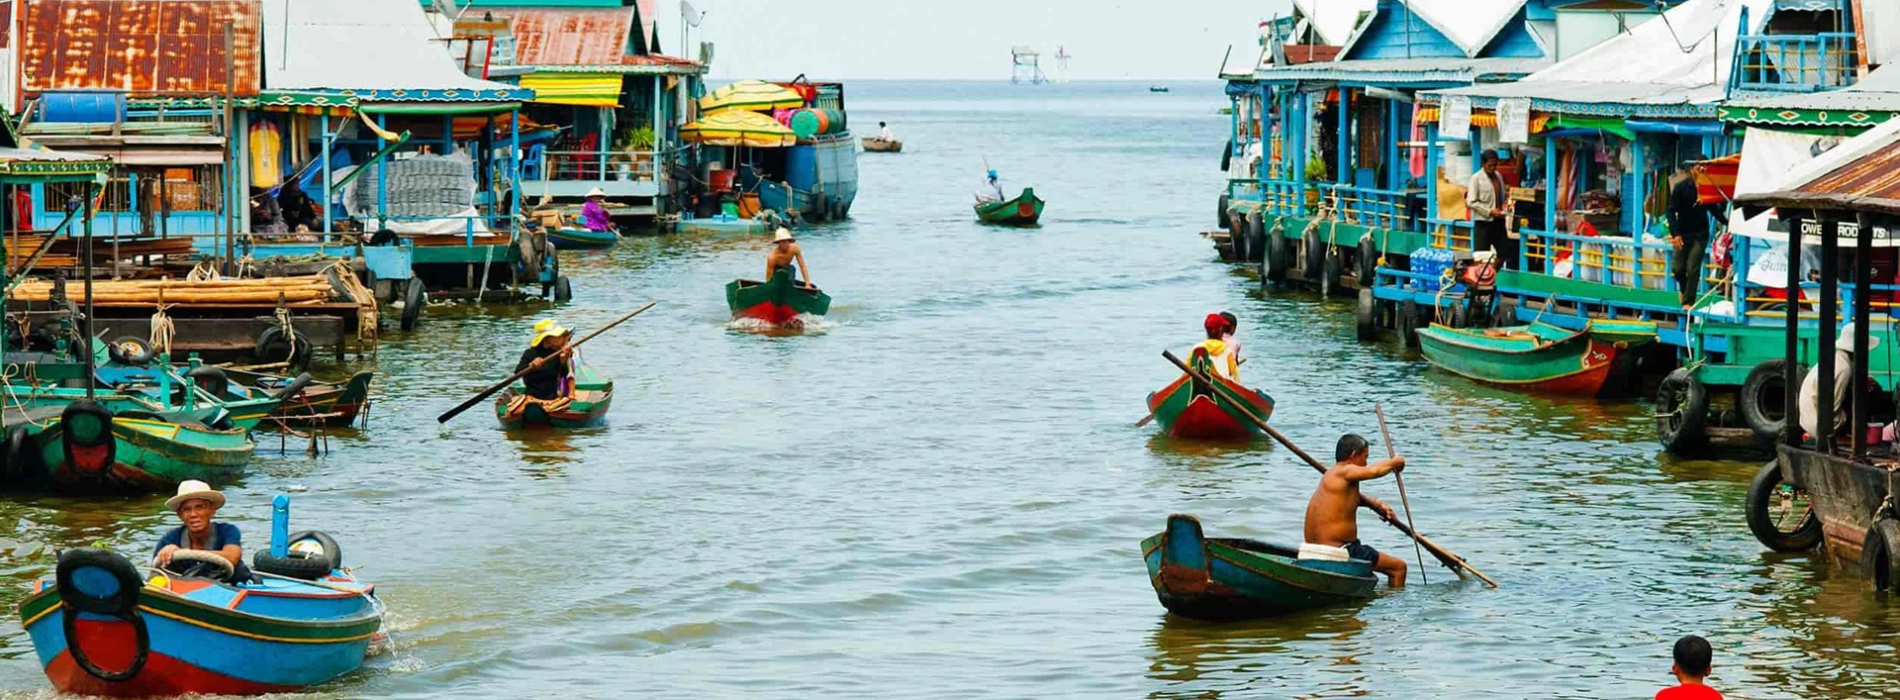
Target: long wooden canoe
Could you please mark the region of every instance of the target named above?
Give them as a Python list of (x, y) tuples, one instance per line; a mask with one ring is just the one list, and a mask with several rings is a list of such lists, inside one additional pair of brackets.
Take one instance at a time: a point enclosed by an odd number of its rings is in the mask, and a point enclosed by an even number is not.
[(1185, 374), (1165, 387), (1149, 395), (1147, 402), (1149, 410), (1167, 433), (1178, 438), (1201, 440), (1236, 440), (1245, 439), (1261, 431), (1237, 407), (1244, 405), (1262, 420), (1269, 420), (1274, 408), (1274, 400), (1263, 392), (1249, 388), (1217, 374), (1209, 375), (1215, 386), (1200, 386)]
[(1275, 615), (1371, 599), (1376, 586), (1372, 562), (1352, 559), (1337, 562), (1299, 559), (1297, 549), (1246, 539), (1204, 537), (1200, 521), (1192, 515), (1169, 515), (1165, 531), (1146, 539), (1140, 544), (1152, 586), (1161, 604), (1172, 613), (1199, 619), (1226, 620)]
[(1654, 340), (1656, 328), (1652, 322), (1618, 321), (1593, 321), (1577, 332), (1542, 323), (1491, 329), (1457, 329), (1435, 324), (1418, 331), (1421, 352), (1434, 366), (1485, 383), (1546, 393), (1596, 396), (1619, 368), (1618, 359), (1626, 349)]
[(974, 207), (977, 218), (984, 223), (1012, 225), (1030, 225), (1038, 223), (1046, 202), (1035, 195), (1032, 188), (1024, 188), (1021, 193), (1015, 198), (999, 202), (977, 202)]
[(593, 427), (604, 423), (613, 397), (613, 383), (588, 366), (582, 364), (573, 371), (573, 388), (569, 396), (549, 402), (538, 401), (525, 396), (525, 386), (518, 383), (498, 395), (494, 404), (497, 417), (504, 429), (531, 428), (546, 428), (567, 429)]
[(830, 297), (814, 287), (802, 286), (795, 283), (790, 268), (780, 268), (769, 281), (736, 280), (726, 285), (726, 296), (734, 319), (745, 318), (756, 319), (777, 326), (796, 324), (801, 316), (819, 317), (824, 315), (829, 311)]

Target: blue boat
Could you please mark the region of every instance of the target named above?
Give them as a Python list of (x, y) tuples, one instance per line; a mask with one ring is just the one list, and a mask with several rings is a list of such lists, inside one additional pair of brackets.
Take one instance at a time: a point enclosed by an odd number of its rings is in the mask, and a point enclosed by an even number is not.
[(360, 667), (373, 640), (380, 636), (382, 608), (371, 585), (360, 582), (340, 566), (341, 552), (326, 534), (309, 532), (287, 535), (288, 497), (279, 495), (271, 551), (258, 553), (253, 580), (226, 582), (229, 565), (214, 553), (192, 551), (175, 554), (170, 571), (157, 571), (147, 580), (127, 557), (106, 550), (82, 548), (61, 551), (55, 579), (37, 581), (19, 610), (44, 672), (59, 692), (103, 696), (249, 695), (294, 691), (340, 677)]
[(1360, 560), (1332, 561), (1300, 559), (1298, 549), (1252, 540), (1204, 537), (1200, 521), (1192, 515), (1169, 515), (1166, 530), (1142, 541), (1142, 550), (1152, 585), (1162, 605), (1172, 613), (1197, 619), (1226, 620), (1270, 616), (1371, 599), (1376, 585), (1372, 562)]

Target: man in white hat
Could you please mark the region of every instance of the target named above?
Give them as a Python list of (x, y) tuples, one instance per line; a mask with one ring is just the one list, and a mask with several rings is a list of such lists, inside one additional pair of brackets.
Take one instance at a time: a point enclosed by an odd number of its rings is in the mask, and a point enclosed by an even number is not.
[(211, 520), (225, 501), (225, 496), (202, 481), (187, 480), (179, 484), (176, 495), (165, 501), (165, 507), (176, 514), (183, 524), (166, 533), (160, 540), (154, 555), (155, 562), (162, 568), (170, 563), (175, 552), (184, 549), (214, 552), (230, 562), (234, 572), (231, 580), (249, 580), (252, 574), (242, 561), (242, 539), (240, 530), (235, 525)]
[(795, 238), (788, 229), (782, 227), (777, 229), (774, 238), (774, 248), (768, 253), (766, 278), (768, 282), (780, 268), (789, 268), (796, 261), (795, 278), (803, 281), (803, 286), (812, 287), (808, 269), (800, 248), (795, 244)]
[[(1848, 428), (1845, 407), (1850, 397), (1850, 387), (1854, 364), (1853, 348), (1855, 324), (1849, 323), (1840, 328), (1835, 347), (1833, 383), (1833, 407), (1834, 423), (1836, 435)], [(1820, 435), (1819, 402), (1819, 365), (1808, 371), (1800, 386), (1798, 397), (1800, 411), (1799, 424), (1804, 431), (1818, 441), (1825, 439)], [(1878, 347), (1880, 340), (1879, 336), (1869, 335), (1869, 352)]]
[(524, 351), (514, 371), (519, 372), (532, 369), (522, 379), (528, 396), (543, 401), (553, 400), (567, 394), (573, 351), (568, 345), (572, 332), (552, 319), (543, 319), (535, 324), (533, 337), (529, 348)]
[(581, 213), (582, 223), (585, 228), (592, 231), (617, 231), (617, 226), (612, 221), (604, 205), (606, 198), (606, 193), (600, 187), (594, 187), (586, 195), (586, 200), (582, 207)]

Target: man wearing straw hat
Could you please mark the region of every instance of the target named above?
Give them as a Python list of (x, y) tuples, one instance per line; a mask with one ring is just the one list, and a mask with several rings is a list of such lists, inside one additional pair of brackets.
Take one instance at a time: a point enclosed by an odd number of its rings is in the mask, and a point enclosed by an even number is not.
[(252, 575), (242, 559), (242, 539), (240, 530), (232, 524), (212, 521), (216, 512), (226, 501), (225, 496), (202, 481), (187, 480), (180, 483), (176, 494), (165, 502), (165, 507), (176, 514), (183, 524), (166, 533), (160, 540), (154, 555), (155, 562), (162, 568), (168, 565), (177, 551), (184, 549), (214, 552), (231, 563), (233, 571), (231, 580), (240, 581), (249, 580)]
[(802, 254), (802, 249), (796, 245), (794, 235), (787, 229), (782, 227), (777, 229), (774, 238), (774, 248), (768, 253), (766, 281), (769, 281), (780, 268), (790, 268), (795, 261), (797, 269), (793, 271), (795, 279), (801, 280), (804, 287), (812, 287), (807, 266)]
[(586, 200), (582, 207), (581, 216), (583, 226), (590, 231), (617, 231), (617, 227), (612, 221), (604, 205), (606, 194), (600, 187), (594, 187), (586, 195)]
[(567, 347), (572, 331), (561, 326), (554, 319), (543, 319), (535, 324), (533, 337), (529, 348), (524, 351), (516, 367), (516, 372), (533, 369), (521, 378), (528, 397), (542, 401), (549, 401), (566, 396), (574, 351)]
[[(1850, 385), (1855, 363), (1854, 350), (1855, 325), (1849, 322), (1840, 328), (1835, 347), (1833, 407), (1835, 434), (1840, 434), (1853, 426), (1848, 426), (1845, 407), (1850, 395)], [(1819, 364), (1808, 371), (1801, 384), (1798, 396), (1800, 413), (1799, 422), (1801, 429), (1818, 442), (1823, 441), (1819, 425)], [(1870, 352), (1879, 346), (1881, 338), (1870, 334), (1868, 348)]]

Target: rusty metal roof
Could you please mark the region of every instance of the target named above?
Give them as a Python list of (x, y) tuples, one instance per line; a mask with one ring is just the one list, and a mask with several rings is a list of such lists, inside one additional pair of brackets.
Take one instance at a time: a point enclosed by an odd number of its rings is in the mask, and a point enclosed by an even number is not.
[(57, 89), (113, 89), (139, 94), (172, 93), (224, 93), (226, 86), (225, 28), (232, 25), (235, 74), (230, 86), (234, 95), (253, 96), (259, 93), (260, 0), (23, 0), (21, 13), (20, 62), (22, 92), (30, 95)]
[(1875, 127), (1796, 168), (1784, 181), (1781, 191), (1744, 195), (1736, 198), (1736, 202), (1751, 210), (1775, 207), (1806, 209), (1833, 209), (1900, 214), (1900, 118)]
[(558, 9), (530, 8), (481, 8), (511, 18), (516, 65), (618, 65), (627, 52), (629, 33), (633, 25), (634, 7)]

